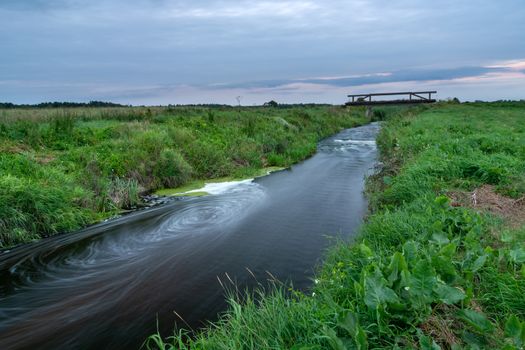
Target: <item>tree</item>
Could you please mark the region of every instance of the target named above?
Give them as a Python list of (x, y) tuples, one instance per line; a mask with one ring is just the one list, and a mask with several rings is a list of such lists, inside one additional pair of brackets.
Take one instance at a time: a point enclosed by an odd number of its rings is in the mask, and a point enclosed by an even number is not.
[(276, 101), (272, 100), (271, 101), (264, 103), (263, 106), (268, 107), (278, 107), (279, 105)]

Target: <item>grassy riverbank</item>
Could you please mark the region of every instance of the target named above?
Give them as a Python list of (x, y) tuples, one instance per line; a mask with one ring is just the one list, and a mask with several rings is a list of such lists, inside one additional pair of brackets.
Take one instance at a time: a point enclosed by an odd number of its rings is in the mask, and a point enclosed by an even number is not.
[(315, 151), (317, 141), (344, 128), (364, 123), (363, 111), (346, 111), (340, 108), (317, 106), (298, 106), (285, 108), (181, 107), (155, 107), (73, 108), (65, 109), (37, 108), (0, 109), (0, 248), (5, 248), (62, 232), (74, 230), (140, 204), (140, 194), (194, 183), (198, 180), (226, 177), (236, 178), (257, 175), (264, 167), (286, 167), (307, 157)]
[(332, 248), (317, 275), (311, 296), (291, 291), (277, 282), (274, 292), (230, 300), (231, 307), (221, 320), (193, 338), (180, 331), (165, 344), (158, 334), (148, 340), (150, 348), (187, 349), (370, 349), (374, 348), (469, 349), (519, 349), (525, 345), (525, 202), (525, 103), (501, 103), (496, 104), (447, 104), (417, 109), (393, 117), (384, 125), (378, 141), (384, 166), (381, 172), (368, 180), (368, 188), (372, 211), (355, 242), (351, 244), (341, 242)]

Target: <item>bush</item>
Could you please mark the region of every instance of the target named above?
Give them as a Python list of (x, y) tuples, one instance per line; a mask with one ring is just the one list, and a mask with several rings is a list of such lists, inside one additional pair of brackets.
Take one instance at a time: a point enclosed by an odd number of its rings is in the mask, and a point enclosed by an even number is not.
[(138, 204), (140, 200), (139, 195), (139, 185), (135, 179), (125, 179), (115, 178), (111, 183), (109, 193), (109, 195), (114, 205), (118, 208), (130, 209)]
[(158, 180), (160, 186), (171, 188), (178, 187), (188, 182), (192, 176), (193, 170), (180, 153), (172, 149), (164, 149), (160, 154), (159, 160), (155, 163), (154, 174)]
[(171, 126), (167, 130), (169, 137), (173, 143), (175, 145), (180, 148), (183, 148), (190, 144), (194, 139), (194, 137), (190, 129)]
[(195, 170), (197, 176), (202, 178), (215, 178), (228, 175), (233, 167), (224, 151), (220, 149), (215, 145), (208, 142), (199, 140), (192, 143), (184, 150), (186, 158)]

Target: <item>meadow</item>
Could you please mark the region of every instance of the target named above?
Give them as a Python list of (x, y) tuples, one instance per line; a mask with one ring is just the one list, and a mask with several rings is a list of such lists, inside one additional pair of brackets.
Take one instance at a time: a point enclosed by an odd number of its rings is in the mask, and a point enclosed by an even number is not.
[(38, 108), (6, 106), (0, 110), (0, 250), (49, 236), (78, 229), (142, 205), (142, 195), (161, 189), (180, 187), (200, 180), (228, 177), (240, 178), (260, 174), (266, 167), (285, 167), (304, 159), (314, 153), (319, 140), (342, 129), (365, 123), (362, 111), (326, 106), (225, 107), (220, 106), (121, 107), (97, 103), (93, 107), (72, 106), (60, 104), (43, 105)]
[(304, 294), (276, 280), (265, 290), (248, 293), (229, 293), (230, 307), (218, 321), (195, 333), (177, 328), (172, 338), (164, 339), (158, 334), (152, 336), (144, 343), (147, 348), (170, 349), (379, 349), (522, 349), (525, 345), (525, 164), (525, 104), (520, 102), (462, 104), (445, 103), (402, 111), (390, 110), (383, 113), (388, 117), (377, 140), (381, 155), (381, 168), (366, 181), (371, 211), (355, 242), (339, 242), (330, 249), (313, 282), (311, 293)]

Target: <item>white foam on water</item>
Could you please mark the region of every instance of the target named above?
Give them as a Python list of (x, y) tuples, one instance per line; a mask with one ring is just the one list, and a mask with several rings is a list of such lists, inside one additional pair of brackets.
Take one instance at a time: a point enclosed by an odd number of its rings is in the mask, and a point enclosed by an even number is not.
[(351, 139), (345, 140), (337, 139), (333, 142), (347, 144), (366, 145), (376, 145), (376, 141), (374, 140), (349, 140)]
[(252, 183), (254, 179), (248, 179), (244, 180), (238, 181), (233, 181), (213, 183), (205, 183), (205, 186), (199, 189), (191, 190), (183, 193), (185, 194), (201, 192), (205, 192), (209, 194), (216, 195), (221, 194), (235, 190), (238, 186), (246, 184)]

